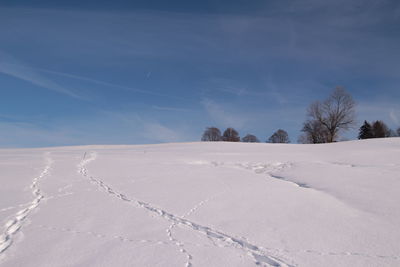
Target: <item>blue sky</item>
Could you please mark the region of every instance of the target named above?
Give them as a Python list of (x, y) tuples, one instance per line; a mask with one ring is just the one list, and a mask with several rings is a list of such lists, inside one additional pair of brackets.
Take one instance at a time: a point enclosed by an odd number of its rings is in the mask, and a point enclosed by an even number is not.
[[(0, 6), (0, 147), (28, 147), (93, 144), (135, 144), (169, 142), (198, 141), (206, 126), (217, 126), (222, 130), (230, 126), (236, 128), (242, 136), (248, 133), (256, 134), (263, 142), (278, 128), (287, 130), (292, 141), (296, 142), (306, 115), (306, 108), (312, 101), (325, 98), (336, 85), (344, 86), (353, 96), (357, 104), (357, 127), (365, 120), (383, 119), (391, 128), (400, 127), (400, 2), (385, 0), (347, 0), (325, 1), (316, 0), (236, 1), (83, 1), (2, 1)], [(356, 137), (356, 129), (343, 136), (352, 139)]]

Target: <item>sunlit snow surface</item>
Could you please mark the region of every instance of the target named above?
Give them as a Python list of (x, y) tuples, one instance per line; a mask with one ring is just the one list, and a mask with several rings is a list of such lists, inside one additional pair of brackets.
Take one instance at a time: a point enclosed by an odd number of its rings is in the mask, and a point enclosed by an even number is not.
[(400, 137), (319, 145), (293, 145), (226, 143), (221, 142), (130, 146), (93, 146), (38, 149), (0, 149), (0, 266), (274, 266), (400, 266)]

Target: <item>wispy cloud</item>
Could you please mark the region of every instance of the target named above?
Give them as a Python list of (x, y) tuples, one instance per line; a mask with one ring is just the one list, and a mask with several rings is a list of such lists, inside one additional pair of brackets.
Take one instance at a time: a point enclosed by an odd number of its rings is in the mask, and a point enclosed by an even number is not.
[(113, 125), (118, 125), (119, 129), (118, 133), (119, 132), (127, 132), (131, 135), (133, 140), (136, 138), (152, 143), (169, 142), (176, 142), (182, 140), (188, 139), (187, 135), (177, 128), (169, 127), (159, 122), (153, 118), (140, 116), (140, 115), (136, 113), (126, 112), (111, 112), (105, 111), (101, 112), (106, 115), (103, 120), (109, 121), (113, 121)]
[(0, 73), (1, 73), (23, 80), (40, 87), (49, 90), (69, 96), (74, 98), (83, 99), (83, 97), (77, 94), (71, 90), (66, 88), (43, 76), (29, 67), (13, 57), (1, 51), (0, 52)]
[(400, 111), (396, 111), (392, 109), (389, 113), (389, 115), (393, 123), (395, 123), (395, 124), (400, 126)]
[(192, 110), (184, 108), (173, 107), (161, 106), (153, 105), (152, 108), (156, 110), (165, 111), (181, 112), (185, 112), (192, 111)]
[(70, 145), (81, 144), (82, 140), (75, 135), (73, 131), (60, 128), (56, 129), (52, 129), (41, 127), (32, 123), (26, 122), (0, 122), (0, 147), (32, 147), (43, 146), (66, 145)]
[(156, 142), (177, 142), (183, 139), (183, 136), (175, 130), (168, 127), (159, 123), (145, 123), (143, 128), (144, 130), (143, 134), (145, 138), (150, 138), (154, 140), (156, 140)]
[[(363, 96), (371, 102), (361, 103), (358, 108), (359, 119), (375, 120), (382, 119), (397, 126), (400, 116), (398, 104), (375, 100), (380, 95), (387, 95), (398, 102), (399, 67), (400, 57), (398, 51), (400, 36), (395, 34), (400, 24), (400, 7), (398, 1), (390, 0), (343, 0), (331, 1), (309, 0), (300, 1), (283, 0), (279, 1), (266, 1), (254, 8), (253, 4), (233, 10), (217, 9), (213, 13), (176, 11), (169, 4), (165, 10), (139, 9), (133, 4), (130, 9), (109, 11), (104, 8), (88, 9), (0, 7), (0, 48), (30, 63), (21, 62), (12, 56), (0, 53), (0, 76), (8, 75), (35, 85), (35, 100), (44, 100), (52, 104), (35, 107), (35, 113), (28, 104), (16, 110), (2, 104), (3, 114), (13, 113), (23, 115), (34, 113), (46, 117), (38, 124), (59, 129), (50, 131), (36, 125), (14, 124), (20, 131), (21, 142), (30, 139), (29, 135), (22, 136), (24, 128), (33, 133), (43, 131), (43, 136), (59, 136), (62, 143), (65, 135), (72, 136), (80, 143), (135, 143), (186, 140), (195, 135), (211, 123), (218, 127), (233, 127), (266, 137), (279, 127), (289, 131), (292, 136), (298, 133), (304, 120), (307, 104), (316, 99), (323, 98), (337, 83), (344, 84), (357, 100)], [(82, 98), (86, 95), (91, 96), (89, 105), (78, 105), (75, 100), (72, 113), (66, 111), (57, 94), (46, 94), (49, 89), (63, 96)], [(15, 103), (19, 103), (18, 94), (10, 88), (7, 92)], [(25, 120), (0, 116), (6, 122), (19, 123)], [(131, 111), (100, 115), (98, 110)], [(45, 120), (51, 116), (55, 121)], [(12, 83), (18, 80), (6, 79)], [(185, 122), (191, 130), (184, 127)]]
[(241, 87), (237, 87), (231, 86), (229, 87), (216, 87), (215, 90), (231, 94), (237, 96), (239, 96), (248, 95), (249, 93), (248, 89)]
[(379, 100), (381, 101), (368, 102), (366, 101), (358, 103), (357, 108), (358, 118), (361, 123), (364, 120), (370, 121), (377, 120), (382, 120), (384, 121), (393, 127), (397, 128), (400, 124), (400, 105), (398, 101), (392, 100)]
[(229, 108), (222, 105), (210, 99), (202, 99), (201, 103), (209, 117), (216, 123), (224, 127), (235, 127), (239, 129), (243, 127), (246, 123), (246, 118), (241, 115), (238, 111), (233, 108)]
[[(100, 80), (73, 74), (44, 69), (40, 68), (35, 68), (34, 70), (41, 72), (58, 75), (61, 76), (77, 80), (79, 80), (96, 84), (104, 86), (115, 89), (119, 89), (131, 92), (135, 92), (149, 95), (166, 97), (171, 98), (182, 99), (178, 97), (166, 94), (159, 93), (147, 90), (144, 90), (127, 86), (120, 85), (113, 83), (102, 81)], [(149, 78), (149, 75), (146, 75), (147, 78)]]
[(197, 140), (199, 133), (195, 132), (193, 133), (191, 128), (178, 123), (168, 124), (161, 122), (156, 117), (142, 116), (134, 112), (99, 111), (97, 115), (89, 120), (85, 117), (80, 118), (73, 121), (67, 120), (59, 120), (50, 127), (47, 126), (34, 120), (29, 121), (29, 117), (24, 120), (0, 120), (0, 147), (26, 147), (72, 145), (107, 144), (136, 144), (192, 141)]
[(160, 143), (167, 142), (190, 141), (194, 141), (193, 136), (187, 128), (179, 123), (166, 123), (161, 121), (156, 117), (152, 117), (148, 115), (142, 115), (135, 112), (105, 111), (100, 111), (101, 118), (91, 123), (96, 127), (100, 124), (104, 125), (108, 130), (109, 135), (118, 137), (125, 142), (129, 139), (128, 143), (133, 143), (138, 141), (136, 140), (141, 140), (141, 143)]
[(217, 91), (223, 93), (229, 94), (238, 97), (248, 97), (263, 98), (271, 100), (279, 104), (286, 104), (290, 102), (289, 98), (294, 98), (292, 97), (296, 94), (286, 95), (285, 91), (293, 85), (284, 84), (276, 82), (274, 82), (270, 75), (266, 75), (268, 78), (262, 78), (260, 83), (255, 86), (246, 85), (242, 82), (238, 80), (232, 79), (213, 78), (206, 86), (208, 89), (204, 91), (211, 95)]

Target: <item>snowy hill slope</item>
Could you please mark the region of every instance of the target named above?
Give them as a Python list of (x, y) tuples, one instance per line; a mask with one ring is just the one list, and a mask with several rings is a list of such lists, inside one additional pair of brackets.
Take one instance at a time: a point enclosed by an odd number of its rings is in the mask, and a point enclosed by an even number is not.
[(319, 145), (293, 145), (226, 143), (202, 143), (126, 146), (94, 146), (39, 149), (0, 149), (0, 224), (0, 266), (253, 266), (257, 264), (264, 266), (400, 266), (400, 137)]

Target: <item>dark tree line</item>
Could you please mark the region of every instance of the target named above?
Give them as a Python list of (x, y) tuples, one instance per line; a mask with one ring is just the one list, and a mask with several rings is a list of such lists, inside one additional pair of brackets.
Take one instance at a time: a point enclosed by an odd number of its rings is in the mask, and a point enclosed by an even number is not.
[(371, 124), (367, 121), (364, 121), (363, 125), (360, 127), (359, 132), (358, 139), (359, 139), (382, 138), (400, 136), (400, 128), (398, 128), (396, 132), (390, 129), (383, 121), (377, 120)]
[[(342, 87), (336, 87), (332, 92), (325, 100), (312, 103), (308, 108), (307, 113), (307, 118), (301, 130), (303, 133), (298, 140), (299, 143), (310, 143), (312, 144), (337, 142), (341, 133), (354, 127), (355, 123), (355, 103), (351, 95)], [(232, 128), (228, 128), (222, 133), (217, 127), (209, 127), (204, 132), (201, 141), (208, 141), (250, 142), (255, 143), (260, 142), (258, 138), (252, 134), (248, 134), (241, 139), (238, 132)], [(380, 138), (400, 136), (400, 127), (395, 131), (391, 130), (383, 121), (379, 120), (370, 123), (365, 121), (359, 130), (358, 139)], [(286, 131), (279, 129), (270, 136), (266, 141), (268, 143), (290, 143), (289, 137)]]
[[(237, 142), (260, 143), (259, 139), (254, 135), (248, 134), (242, 138), (240, 138), (238, 131), (232, 128), (227, 128), (221, 135), (221, 131), (215, 127), (207, 127), (202, 136), (201, 141), (220, 141), (233, 142)], [(287, 132), (281, 129), (279, 129), (268, 138), (266, 142), (269, 143), (290, 143), (289, 137)]]
[[(304, 133), (299, 139), (299, 143), (325, 143), (336, 142), (339, 137), (339, 133), (343, 131), (348, 130), (354, 126), (355, 122), (355, 103), (350, 94), (342, 87), (336, 87), (328, 98), (321, 102), (319, 101), (312, 103), (309, 107), (307, 112), (308, 118), (303, 125), (302, 132)], [(383, 121), (378, 120), (371, 123), (365, 121), (364, 123), (360, 128), (358, 138), (360, 139), (379, 138), (400, 136), (400, 128), (397, 129), (397, 133), (389, 128)]]

